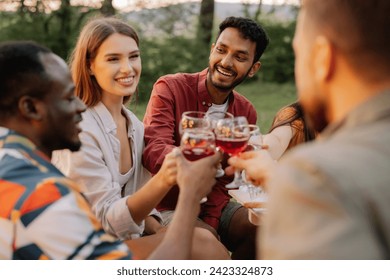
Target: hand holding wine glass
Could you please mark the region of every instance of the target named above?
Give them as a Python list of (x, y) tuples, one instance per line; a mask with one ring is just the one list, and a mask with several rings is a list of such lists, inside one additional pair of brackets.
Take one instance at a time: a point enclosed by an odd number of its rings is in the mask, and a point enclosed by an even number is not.
[(216, 182), (215, 176), (218, 162), (220, 158), (220, 154), (218, 153), (193, 161), (188, 161), (179, 150), (179, 152), (177, 155), (177, 182), (179, 186), (180, 192), (180, 197), (186, 196), (195, 197), (198, 201), (202, 201), (202, 197), (204, 198), (211, 191), (213, 186)]
[[(202, 129), (188, 129), (184, 131), (181, 139), (181, 143), (180, 148), (185, 158), (190, 161), (196, 161), (202, 158), (216, 154), (215, 153), (215, 139), (214, 134), (210, 131)], [(208, 201), (207, 200), (206, 196), (201, 201), (201, 203)]]

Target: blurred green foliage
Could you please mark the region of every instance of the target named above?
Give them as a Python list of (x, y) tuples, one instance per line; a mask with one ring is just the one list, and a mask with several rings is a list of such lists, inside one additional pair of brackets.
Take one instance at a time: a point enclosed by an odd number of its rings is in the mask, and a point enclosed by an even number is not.
[[(148, 100), (154, 82), (161, 76), (169, 73), (184, 72), (197, 72), (207, 67), (210, 48), (203, 48), (196, 39), (196, 33), (197, 15), (192, 10), (185, 12), (183, 6), (178, 5), (167, 8), (160, 9), (149, 16), (141, 16), (134, 20), (130, 21), (128, 15), (122, 14), (117, 15), (133, 24), (139, 30), (141, 41), (140, 45), (143, 69), (139, 91), (139, 103), (144, 103)], [(80, 28), (89, 17), (98, 15), (100, 11), (90, 7), (69, 5), (61, 5), (59, 10), (49, 13), (37, 10), (26, 10), (14, 12), (0, 12), (0, 41), (11, 40), (34, 40), (47, 46), (66, 60), (75, 42)], [(259, 20), (266, 30), (270, 38), (270, 44), (261, 59), (262, 64), (261, 71), (253, 78), (245, 82), (248, 86), (252, 84), (255, 89), (265, 82), (272, 84), (277, 83), (291, 83), (294, 79), (293, 71), (294, 67), (293, 53), (291, 43), (296, 22), (282, 22), (274, 20), (264, 14)], [(145, 32), (141, 26), (159, 20), (154, 26), (153, 32)], [(214, 38), (218, 23), (214, 23)], [(165, 12), (165, 17), (157, 17)]]

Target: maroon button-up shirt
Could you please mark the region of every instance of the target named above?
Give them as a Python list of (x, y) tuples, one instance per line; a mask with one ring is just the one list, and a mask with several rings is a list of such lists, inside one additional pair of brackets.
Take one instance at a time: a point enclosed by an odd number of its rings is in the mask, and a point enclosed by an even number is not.
[[(207, 68), (201, 72), (192, 74), (184, 73), (168, 75), (161, 77), (154, 85), (144, 118), (145, 132), (145, 149), (143, 155), (143, 162), (145, 167), (153, 174), (157, 173), (161, 166), (165, 156), (168, 153), (176, 146), (180, 146), (180, 135), (178, 129), (182, 113), (186, 111), (201, 111), (206, 112), (212, 105), (212, 101), (206, 87)], [(199, 217), (204, 221), (218, 230), (220, 216), (223, 209), (231, 198), (228, 193), (225, 185), (232, 181), (232, 176), (225, 176), (217, 178), (217, 182), (212, 191), (207, 197), (207, 202), (202, 204)], [(246, 98), (234, 91), (229, 97), (228, 111), (235, 116), (246, 116), (249, 123), (255, 124), (257, 120), (257, 116), (254, 106)], [(166, 210), (174, 210), (176, 206), (178, 194), (178, 187), (174, 186), (170, 191), (163, 199), (156, 209), (161, 211)]]

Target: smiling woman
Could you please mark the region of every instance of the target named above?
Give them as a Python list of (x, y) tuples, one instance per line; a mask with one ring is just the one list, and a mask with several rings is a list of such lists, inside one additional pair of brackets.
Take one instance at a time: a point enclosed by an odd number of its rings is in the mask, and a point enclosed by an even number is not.
[[(82, 191), (91, 204), (95, 214), (99, 219), (106, 231), (122, 239), (128, 239), (142, 234), (145, 228), (144, 219), (151, 213), (159, 216), (152, 208), (158, 203), (151, 199), (146, 203), (137, 202), (137, 195), (132, 195), (150, 178), (150, 174), (142, 167), (141, 158), (143, 147), (143, 125), (131, 111), (124, 105), (136, 91), (141, 73), (141, 62), (138, 36), (135, 30), (126, 23), (114, 18), (99, 18), (90, 20), (81, 31), (74, 50), (71, 55), (70, 62), (71, 73), (75, 82), (75, 92), (84, 102), (88, 106), (81, 123), (82, 131), (79, 136), (83, 144), (80, 152), (76, 154), (70, 154), (65, 151), (59, 152), (53, 156), (53, 162), (66, 174), (83, 185)], [(159, 183), (162, 196), (171, 186), (170, 180), (163, 180)], [(169, 171), (169, 165), (164, 172)], [(139, 204), (143, 207), (133, 207)]]

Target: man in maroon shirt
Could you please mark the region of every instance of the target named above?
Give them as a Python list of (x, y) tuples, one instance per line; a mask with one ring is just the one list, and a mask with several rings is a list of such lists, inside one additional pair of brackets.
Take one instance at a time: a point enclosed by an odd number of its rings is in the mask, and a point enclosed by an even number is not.
[[(247, 99), (233, 89), (247, 78), (255, 75), (261, 65), (259, 60), (268, 44), (268, 38), (262, 27), (250, 19), (235, 17), (228, 17), (219, 25), (219, 32), (216, 42), (212, 44), (208, 68), (198, 73), (180, 73), (161, 77), (154, 85), (144, 118), (145, 130), (145, 147), (143, 158), (145, 167), (154, 174), (159, 170), (166, 154), (176, 146), (180, 146), (180, 137), (178, 126), (182, 113), (186, 111), (205, 111), (214, 110), (227, 111), (236, 116), (246, 116), (250, 124), (255, 124), (257, 119), (255, 108)], [(217, 179), (217, 182), (205, 203), (201, 205), (201, 211), (199, 215), (199, 226), (205, 227), (220, 235), (221, 240), (232, 253), (232, 259), (255, 259), (255, 245), (256, 227), (249, 222), (247, 210), (237, 203), (232, 201), (225, 186), (233, 177), (224, 176)], [(173, 188), (163, 199), (158, 208), (169, 222), (172, 213), (176, 206), (178, 194), (178, 188)]]

